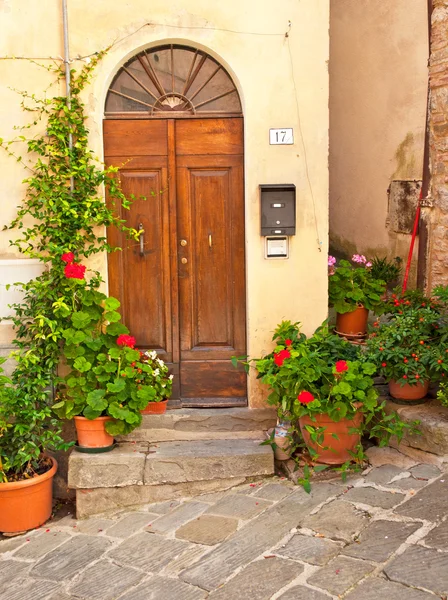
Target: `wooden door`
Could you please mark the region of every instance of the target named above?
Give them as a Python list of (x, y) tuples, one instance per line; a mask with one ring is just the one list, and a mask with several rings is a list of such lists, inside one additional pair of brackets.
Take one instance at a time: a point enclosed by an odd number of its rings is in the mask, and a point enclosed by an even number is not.
[(124, 248), (122, 252), (113, 253), (109, 260), (109, 293), (118, 297), (122, 303), (123, 319), (135, 337), (140, 348), (155, 349), (169, 365), (175, 376), (174, 398), (180, 398), (183, 406), (225, 406), (247, 404), (245, 371), (232, 367), (230, 360), (233, 355), (243, 356), (246, 350), (245, 317), (244, 218), (243, 175), (243, 142), (242, 119), (218, 119), (152, 120), (105, 120), (104, 125), (105, 153), (107, 164), (121, 165), (120, 174), (124, 194), (147, 198), (135, 201), (129, 213), (121, 209), (122, 216), (130, 226), (144, 229), (143, 245), (127, 241), (115, 231), (109, 231), (110, 242)]

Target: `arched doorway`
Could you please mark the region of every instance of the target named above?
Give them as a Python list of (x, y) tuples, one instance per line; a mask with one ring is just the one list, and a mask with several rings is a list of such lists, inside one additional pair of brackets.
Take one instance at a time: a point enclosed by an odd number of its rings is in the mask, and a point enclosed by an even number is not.
[(122, 302), (123, 320), (136, 338), (139, 348), (155, 349), (163, 360), (168, 363), (175, 377), (174, 399), (183, 406), (235, 406), (247, 404), (246, 377), (244, 371), (235, 369), (231, 363), (231, 356), (246, 354), (245, 303), (243, 130), (241, 103), (234, 83), (222, 65), (202, 50), (171, 44), (141, 52), (125, 64), (114, 78), (107, 94), (104, 127), (105, 163), (120, 167), (121, 184), (125, 195), (136, 197), (129, 212), (121, 207), (121, 216), (129, 226), (143, 230), (139, 244), (131, 244), (114, 230), (108, 232), (109, 243), (122, 247), (124, 251), (113, 253), (109, 259), (109, 291)]

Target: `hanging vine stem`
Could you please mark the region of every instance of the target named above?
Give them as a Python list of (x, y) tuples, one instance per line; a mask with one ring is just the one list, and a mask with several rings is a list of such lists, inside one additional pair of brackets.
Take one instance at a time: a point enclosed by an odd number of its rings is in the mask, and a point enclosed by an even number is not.
[[(62, 254), (73, 251), (77, 262), (99, 253), (117, 250), (108, 244), (104, 229), (114, 226), (134, 240), (138, 240), (138, 232), (126, 226), (125, 220), (118, 217), (116, 208), (129, 209), (134, 197), (126, 198), (121, 190), (117, 167), (105, 167), (97, 161), (88, 146), (88, 132), (81, 94), (90, 81), (93, 71), (107, 50), (99, 53), (78, 72), (71, 70), (70, 106), (65, 96), (46, 97), (42, 98), (21, 91), (23, 109), (36, 115), (31, 123), (17, 129), (29, 132), (30, 136), (21, 135), (10, 141), (0, 140), (0, 147), (32, 172), (24, 181), (27, 186), (24, 198), (13, 221), (3, 230), (15, 230), (20, 235), (9, 244), (26, 257), (40, 260), (45, 267), (42, 274), (28, 282), (15, 284), (23, 293), (23, 300), (11, 306), (15, 337), (14, 341), (16, 365), (11, 377), (14, 387), (4, 401), (7, 423), (13, 417), (14, 425), (7, 428), (0, 446), (0, 482), (6, 473), (21, 472), (37, 468), (41, 453), (47, 448), (63, 448), (64, 444), (60, 434), (60, 424), (51, 411), (51, 390), (58, 380), (56, 374), (64, 341), (62, 333), (66, 326), (66, 314), (61, 307), (76, 303), (76, 291), (64, 275)], [(28, 167), (12, 145), (18, 142), (25, 143), (32, 167)], [(54, 64), (43, 67), (56, 76), (53, 85), (65, 78), (64, 69)], [(96, 290), (102, 282), (99, 272), (94, 271), (87, 285)], [(34, 127), (44, 122), (45, 132), (32, 135)], [(104, 202), (102, 191), (105, 187), (108, 192), (108, 204)], [(73, 139), (72, 147), (68, 143), (69, 133)]]

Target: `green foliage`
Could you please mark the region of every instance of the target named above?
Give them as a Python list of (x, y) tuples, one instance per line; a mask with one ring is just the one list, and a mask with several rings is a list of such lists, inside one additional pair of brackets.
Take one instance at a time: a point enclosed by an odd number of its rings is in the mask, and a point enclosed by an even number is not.
[(392, 261), (385, 258), (380, 258), (375, 256), (371, 261), (370, 273), (372, 278), (377, 280), (381, 280), (389, 284), (397, 283), (397, 281), (400, 276), (402, 268), (401, 265), (403, 260), (399, 257), (395, 257)]
[(372, 275), (369, 268), (367, 268), (362, 264), (356, 266), (345, 260), (341, 260), (338, 266), (330, 269), (329, 276), (329, 299), (330, 305), (334, 306), (336, 312), (343, 314), (355, 310), (357, 307), (362, 306), (369, 310), (379, 313), (383, 304), (382, 297), (386, 290), (386, 282), (380, 279), (375, 279)]
[[(2, 415), (3, 428), (0, 440), (0, 455), (3, 465), (3, 479), (25, 475), (37, 470), (40, 456), (47, 449), (65, 449), (60, 433), (60, 425), (51, 410), (53, 388), (56, 382), (56, 372), (64, 342), (67, 318), (79, 304), (80, 285), (83, 281), (65, 278), (61, 256), (72, 251), (80, 260), (111, 249), (104, 234), (106, 227), (115, 227), (137, 240), (139, 233), (126, 227), (125, 221), (117, 216), (116, 204), (127, 210), (132, 200), (125, 197), (121, 191), (116, 167), (105, 167), (96, 160), (88, 145), (88, 131), (85, 124), (84, 106), (80, 97), (103, 53), (99, 54), (77, 74), (72, 70), (71, 104), (62, 96), (39, 98), (21, 91), (23, 109), (32, 115), (33, 121), (22, 129), (26, 134), (9, 141), (0, 139), (0, 146), (12, 157), (23, 164), (31, 174), (25, 180), (26, 192), (15, 219), (4, 229), (15, 230), (11, 245), (28, 258), (37, 258), (46, 266), (42, 275), (26, 283), (15, 284), (23, 291), (23, 300), (11, 306), (11, 317), (14, 327), (17, 365), (11, 377), (12, 387), (3, 386)], [(78, 331), (77, 343), (84, 341), (80, 335), (86, 322), (83, 315), (72, 326)], [(47, 68), (54, 73), (57, 87), (65, 74), (57, 66)], [(15, 149), (21, 143), (25, 144), (29, 158), (26, 162)], [(90, 289), (97, 289), (101, 282), (98, 272), (90, 278)], [(103, 200), (103, 187), (108, 191), (108, 205)], [(68, 141), (70, 133), (74, 142), (70, 149)], [(113, 302), (108, 308), (113, 312)], [(74, 343), (71, 351), (75, 354)]]
[(67, 317), (68, 326), (61, 332), (65, 342), (63, 352), (66, 361), (71, 370), (64, 380), (59, 382), (56, 402), (53, 406), (54, 412), (61, 418), (72, 418), (79, 415), (92, 419), (102, 416), (110, 416), (113, 420), (106, 423), (106, 430), (113, 435), (122, 435), (130, 432), (141, 423), (141, 410), (145, 408), (149, 402), (159, 402), (170, 397), (172, 389), (172, 376), (168, 376), (168, 369), (162, 360), (158, 358), (156, 352), (141, 352), (133, 348), (134, 339), (127, 335), (130, 331), (120, 323), (120, 336), (124, 334), (124, 340), (116, 336), (117, 325), (122, 316), (116, 311), (110, 309), (118, 309), (121, 304), (118, 300), (100, 293), (92, 284), (83, 282), (79, 283), (72, 279), (70, 283), (76, 290), (76, 298), (75, 309)]

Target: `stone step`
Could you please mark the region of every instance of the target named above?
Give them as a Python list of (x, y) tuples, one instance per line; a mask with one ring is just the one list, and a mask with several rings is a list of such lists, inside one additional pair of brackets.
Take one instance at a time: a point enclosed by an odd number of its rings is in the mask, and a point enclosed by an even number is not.
[(423, 452), (433, 456), (448, 459), (448, 408), (442, 406), (438, 400), (429, 400), (424, 403), (415, 405), (407, 405), (399, 404), (390, 400), (386, 400), (386, 412), (396, 411), (403, 421), (410, 424), (416, 421), (421, 422), (417, 426), (421, 434), (412, 434), (405, 432), (402, 441), (399, 445), (392, 439), (392, 445), (408, 456), (414, 456), (421, 459), (421, 462), (432, 462), (424, 460)]
[(129, 435), (119, 439), (123, 441), (151, 442), (188, 441), (230, 439), (264, 439), (264, 432), (276, 425), (277, 418), (275, 409), (266, 408), (260, 409), (240, 408), (194, 409), (169, 410), (164, 415), (143, 415), (142, 425)]
[(81, 518), (128, 506), (168, 500), (226, 489), (255, 478), (274, 474), (274, 460), (271, 446), (261, 446), (259, 440), (249, 439), (226, 440), (206, 440), (167, 442), (151, 445), (147, 442), (121, 443), (111, 452), (100, 454), (87, 454), (73, 451), (69, 460), (69, 470), (68, 487), (76, 490), (77, 517)]

